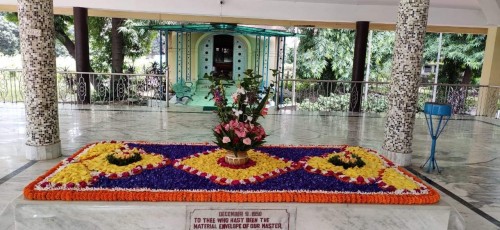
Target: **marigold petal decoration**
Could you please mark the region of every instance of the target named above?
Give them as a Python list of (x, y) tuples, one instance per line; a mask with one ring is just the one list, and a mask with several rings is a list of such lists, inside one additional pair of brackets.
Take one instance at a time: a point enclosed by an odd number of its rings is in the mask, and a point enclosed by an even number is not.
[(408, 193), (417, 194), (425, 194), (429, 192), (426, 186), (420, 182), (416, 181), (411, 177), (406, 175), (401, 171), (396, 168), (386, 168), (381, 174), (381, 179), (377, 183), (378, 186), (385, 190), (397, 193), (398, 194)]
[(79, 186), (84, 187), (90, 184), (92, 180), (92, 176), (90, 171), (81, 163), (73, 163), (64, 168), (60, 168), (53, 176), (40, 185), (42, 187), (54, 187), (65, 186), (70, 188), (72, 187)]
[[(372, 150), (355, 147), (322, 145), (318, 146), (268, 145), (259, 148), (249, 154), (265, 160), (268, 166), (279, 167), (285, 165), (284, 168), (261, 174), (252, 178), (240, 179), (253, 173), (262, 173), (258, 168), (259, 160), (251, 159), (256, 162), (238, 169), (222, 166), (216, 166), (225, 170), (253, 170), (252, 173), (231, 175), (231, 171), (226, 172), (226, 178), (204, 172), (193, 167), (200, 163), (191, 158), (197, 158), (201, 155), (209, 155), (218, 151), (216, 146), (206, 143), (190, 143), (164, 144), (144, 142), (102, 142), (87, 145), (52, 168), (25, 187), (24, 192), (25, 199), (44, 200), (63, 200), (124, 201), (243, 202), (362, 203), (391, 204), (429, 204), (438, 202), (440, 197), (436, 191), (403, 168), (393, 166), (391, 162)], [(375, 183), (346, 183), (334, 175), (325, 176), (317, 171), (310, 173), (311, 168), (307, 168), (307, 161), (303, 162), (302, 168), (295, 163), (302, 159), (325, 156), (346, 151), (365, 152), (381, 159), (382, 168)], [(129, 171), (122, 172), (127, 168), (102, 169), (97, 163), (102, 163), (109, 151), (116, 151), (118, 158), (128, 152), (145, 154), (147, 163), (139, 165)], [(177, 167), (168, 164), (168, 158), (176, 159)], [(183, 165), (181, 170), (180, 162), (189, 159), (191, 166)], [(206, 164), (215, 164), (221, 159), (214, 156), (214, 161)], [(159, 160), (164, 159), (157, 165), (150, 164)], [(120, 144), (113, 148), (111, 144)], [(273, 180), (265, 180), (273, 176)], [(88, 164), (94, 169), (90, 170)]]
[(99, 156), (103, 154), (107, 154), (118, 149), (126, 147), (124, 143), (122, 142), (118, 142), (113, 141), (109, 142), (100, 142), (95, 144), (91, 147), (89, 148), (81, 155), (78, 158), (79, 161), (83, 161), (89, 159)]
[(147, 154), (141, 153), (142, 159), (138, 161), (124, 166), (120, 166), (109, 163), (106, 158), (107, 154), (102, 154), (96, 157), (91, 160), (87, 160), (82, 163), (90, 170), (99, 172), (103, 175), (109, 177), (116, 178), (120, 178), (124, 176), (128, 176), (140, 173), (144, 169), (152, 169), (165, 166), (170, 162), (161, 155), (157, 154)]
[[(84, 188), (92, 185), (98, 181), (101, 176), (103, 176), (114, 179), (126, 177), (141, 173), (145, 169), (153, 169), (165, 166), (170, 163), (169, 159), (159, 154), (147, 153), (143, 150), (139, 149), (129, 149), (125, 143), (121, 142), (112, 141), (110, 142), (101, 142), (90, 145), (83, 149), (80, 154), (76, 154), (63, 160), (52, 173), (35, 186), (40, 189), (47, 189), (59, 187), (70, 189)], [(124, 166), (120, 166), (109, 163), (106, 157), (112, 153), (120, 153), (125, 150), (136, 153), (140, 153), (142, 160)]]
[[(96, 177), (103, 176), (114, 179), (126, 177), (141, 173), (145, 169), (153, 169), (163, 167), (170, 163), (169, 159), (160, 154), (150, 153), (145, 152), (143, 149), (131, 148), (124, 142), (111, 141), (107, 142), (103, 141), (98, 143), (93, 144), (83, 150), (81, 154), (63, 160), (63, 164), (69, 164), (77, 162), (81, 162), (89, 171), (91, 171), (94, 177), (94, 182)], [(112, 154), (120, 159), (130, 154), (140, 154), (141, 160), (125, 165), (120, 166), (110, 163), (107, 157)]]
[[(326, 154), (319, 156), (307, 156), (300, 160), (299, 163), (306, 171), (327, 176), (333, 176), (344, 182), (359, 184), (371, 184), (376, 182), (380, 176), (380, 171), (386, 167), (386, 161), (377, 154), (370, 150), (359, 147), (346, 147), (343, 151)], [(344, 156), (347, 154), (354, 154), (360, 157), (365, 163), (365, 165), (361, 167), (354, 167), (345, 169), (344, 167), (335, 165), (327, 161), (334, 156)]]
[(199, 153), (180, 159), (175, 160), (173, 164), (174, 167), (199, 176), (205, 177), (215, 183), (223, 185), (233, 185), (257, 183), (280, 175), (287, 172), (297, 169), (297, 164), (286, 159), (280, 158), (255, 150), (249, 150), (247, 153), (251, 161), (256, 163), (251, 167), (239, 169), (238, 168), (224, 167), (219, 164), (219, 159), (225, 156), (227, 150), (221, 149), (215, 149), (217, 150)]

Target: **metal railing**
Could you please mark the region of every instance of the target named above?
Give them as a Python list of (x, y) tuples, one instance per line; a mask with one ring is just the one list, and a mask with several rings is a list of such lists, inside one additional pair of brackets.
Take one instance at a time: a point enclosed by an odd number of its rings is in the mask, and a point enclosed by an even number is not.
[[(327, 80), (284, 79), (280, 81), (280, 86), (278, 90), (280, 108), (311, 111), (349, 111), (350, 99), (351, 94), (359, 95), (358, 88), (353, 86), (353, 84), (361, 84), (361, 95), (362, 99), (361, 110), (364, 112), (386, 112), (388, 109), (388, 95), (390, 90), (390, 86), (389, 82), (344, 81)], [(454, 110), (454, 114), (458, 114), (479, 115), (478, 111), (498, 111), (500, 108), (500, 86), (469, 85), (459, 84), (442, 84), (424, 83), (419, 85), (418, 92), (418, 100), (417, 104), (419, 111), (423, 111), (423, 106), (425, 102), (433, 101), (433, 94), (435, 99), (434, 101), (440, 103), (448, 103), (452, 105)], [(480, 103), (480, 101), (487, 99), (489, 97), (488, 103)], [(489, 108), (481, 108), (481, 106), (486, 106)]]
[[(173, 96), (172, 91), (172, 86), (168, 80), (168, 75), (148, 74), (128, 74), (69, 72), (57, 72), (57, 94), (59, 103), (82, 104), (86, 103), (95, 104), (128, 105), (168, 106), (169, 99)], [(361, 82), (328, 80), (282, 79), (276, 91), (280, 108), (313, 111), (349, 111), (351, 93), (362, 96), (361, 112), (386, 112), (388, 108), (388, 96), (391, 85), (387, 82)], [(455, 114), (500, 116), (497, 111), (500, 110), (500, 86), (469, 85), (455, 84), (442, 84), (422, 83), (418, 89), (418, 107), (421, 111), (425, 102), (432, 101), (434, 97), (436, 102), (452, 104)], [(24, 88), (21, 70), (0, 69), (0, 102), (8, 102), (15, 103), (24, 101)], [(361, 84), (361, 88), (351, 86), (356, 83)], [(479, 103), (486, 100), (488, 103)], [(477, 112), (482, 111), (483, 115)]]
[[(99, 73), (73, 72), (57, 72), (57, 90), (58, 102), (62, 103), (81, 104), (111, 104), (134, 105), (159, 105), (159, 102), (164, 102), (168, 106), (170, 86), (168, 79), (168, 75), (146, 74)], [(0, 70), (0, 102), (10, 102), (15, 103), (24, 101), (24, 87), (21, 70)]]

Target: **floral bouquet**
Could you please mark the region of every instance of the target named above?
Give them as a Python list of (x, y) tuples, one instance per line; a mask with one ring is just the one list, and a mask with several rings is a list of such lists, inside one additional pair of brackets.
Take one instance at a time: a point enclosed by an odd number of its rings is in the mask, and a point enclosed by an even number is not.
[[(237, 84), (237, 90), (231, 96), (231, 104), (226, 96), (225, 89), (222, 78), (215, 76), (206, 76), (212, 83), (209, 94), (213, 96), (214, 103), (217, 108), (216, 112), (221, 122), (215, 127), (213, 133), (216, 139), (215, 143), (220, 147), (227, 150), (232, 153), (236, 157), (246, 157), (245, 151), (262, 145), (267, 134), (262, 126), (257, 122), (258, 118), (267, 115), (267, 110), (266, 106), (273, 84), (268, 87), (261, 87), (262, 75), (253, 75), (253, 70), (249, 69), (243, 74), (247, 75)], [(276, 70), (272, 70), (275, 77), (278, 73)]]

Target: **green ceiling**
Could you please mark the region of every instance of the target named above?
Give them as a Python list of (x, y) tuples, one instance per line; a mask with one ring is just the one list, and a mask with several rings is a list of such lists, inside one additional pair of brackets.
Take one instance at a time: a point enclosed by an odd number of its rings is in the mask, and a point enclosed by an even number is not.
[(231, 33), (247, 35), (267, 36), (282, 37), (296, 36), (296, 34), (284, 31), (267, 29), (258, 28), (245, 26), (240, 26), (233, 24), (188, 24), (184, 25), (161, 25), (139, 26), (135, 28), (151, 30), (171, 31), (180, 32), (212, 32)]

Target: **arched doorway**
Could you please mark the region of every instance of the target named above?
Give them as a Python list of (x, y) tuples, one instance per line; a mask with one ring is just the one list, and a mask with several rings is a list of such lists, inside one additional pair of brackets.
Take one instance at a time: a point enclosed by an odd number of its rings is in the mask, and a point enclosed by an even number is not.
[(247, 68), (247, 51), (248, 49), (246, 44), (241, 37), (224, 34), (219, 34), (215, 35), (211, 35), (206, 37), (200, 42), (199, 49), (198, 75), (201, 80), (205, 74), (209, 74), (213, 71), (224, 76), (229, 80), (236, 80), (240, 77), (243, 77), (243, 73)]
[(234, 37), (230, 35), (225, 35), (213, 35), (214, 39), (213, 64), (213, 71), (218, 75), (223, 77), (228, 80), (232, 79), (233, 69), (233, 59)]

